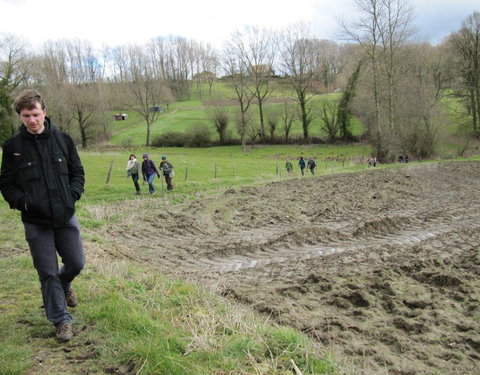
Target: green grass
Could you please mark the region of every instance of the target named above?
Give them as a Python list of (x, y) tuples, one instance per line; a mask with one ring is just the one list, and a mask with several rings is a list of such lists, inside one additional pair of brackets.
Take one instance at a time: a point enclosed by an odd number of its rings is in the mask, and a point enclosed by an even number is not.
[[(286, 158), (291, 159), (296, 168), (298, 156), (314, 157), (317, 162), (317, 174), (331, 173), (332, 170), (365, 167), (363, 162), (370, 152), (369, 146), (359, 144), (346, 146), (316, 145), (256, 146), (243, 153), (240, 146), (233, 146), (202, 148), (138, 148), (124, 151), (106, 152), (80, 152), (86, 171), (86, 192), (79, 204), (94, 204), (102, 202), (112, 202), (132, 198), (134, 190), (132, 180), (126, 178), (126, 163), (131, 152), (135, 153), (141, 163), (143, 152), (148, 152), (151, 159), (158, 165), (162, 155), (166, 155), (174, 165), (176, 174), (174, 181), (176, 188), (171, 196), (181, 199), (188, 196), (193, 197), (197, 192), (220, 191), (231, 187), (262, 183), (282, 179), (299, 177), (298, 167), (292, 176), (288, 176), (284, 167)], [(113, 161), (113, 165), (110, 183), (106, 184), (108, 170)], [(156, 179), (155, 183), (159, 192), (161, 192), (162, 180)], [(145, 184), (142, 191), (147, 191)]]
[[(154, 272), (148, 272), (128, 263), (111, 261), (91, 263), (75, 283), (80, 302), (74, 313), (75, 318), (76, 336), (70, 343), (59, 346), (55, 341), (52, 327), (43, 317), (40, 296), (37, 280), (29, 258), (22, 256), (9, 259), (0, 259), (1, 273), (0, 297), (2, 317), (0, 324), (0, 337), (2, 344), (0, 351), (0, 366), (3, 375), (28, 374), (35, 365), (39, 351), (49, 351), (49, 361), (43, 364), (48, 369), (47, 374), (82, 372), (91, 374), (112, 373), (127, 368), (133, 373), (150, 374), (185, 374), (200, 375), (236, 373), (259, 373), (256, 369), (261, 368), (264, 374), (284, 374), (292, 371), (292, 361), (306, 374), (333, 374), (337, 368), (329, 356), (320, 358), (307, 337), (290, 328), (274, 326), (246, 309), (229, 304), (223, 300), (182, 281), (168, 279)], [(67, 358), (89, 358), (84, 361), (74, 361), (69, 371)]]

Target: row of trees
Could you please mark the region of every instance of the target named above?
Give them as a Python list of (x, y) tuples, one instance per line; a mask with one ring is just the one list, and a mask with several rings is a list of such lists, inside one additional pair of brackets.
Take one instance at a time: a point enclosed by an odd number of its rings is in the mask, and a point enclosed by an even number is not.
[(442, 44), (434, 47), (424, 42), (411, 42), (416, 33), (412, 26), (413, 10), (406, 0), (354, 0), (359, 15), (353, 23), (342, 22), (340, 26), (343, 37), (359, 47), (363, 73), (360, 77), (359, 90), (354, 110), (357, 115), (368, 127), (370, 139), (375, 146), (377, 157), (384, 157), (391, 151), (408, 152), (422, 157), (429, 156), (433, 153), (438, 134), (439, 124), (447, 118), (442, 111), (441, 100), (448, 95), (460, 98), (466, 115), (472, 119), (471, 123), (457, 124), (467, 129), (467, 133), (479, 136), (478, 127), (478, 93), (480, 73), (478, 62), (480, 58), (480, 14), (476, 11), (464, 21), (459, 31), (451, 34)]
[[(209, 45), (180, 37), (154, 39), (144, 44), (131, 44), (95, 51), (89, 41), (63, 40), (46, 42), (38, 53), (30, 53), (27, 45), (14, 36), (0, 36), (0, 141), (10, 136), (15, 129), (11, 107), (13, 95), (23, 87), (38, 87), (46, 96), (50, 111), (65, 131), (78, 134), (84, 148), (92, 141), (109, 138), (107, 110), (135, 110), (146, 122), (146, 144), (151, 145), (150, 127), (161, 114), (150, 109), (159, 105), (167, 107), (174, 100), (188, 99), (195, 90), (204, 99), (212, 94), (212, 87), (219, 78), (231, 87), (234, 96), (227, 99), (236, 104), (235, 126), (243, 145), (248, 141), (272, 141), (279, 122), (283, 125), (286, 141), (293, 121), (301, 122), (304, 142), (310, 141), (310, 125), (318, 118), (328, 141), (351, 140), (350, 119), (355, 115), (367, 126), (369, 137), (379, 158), (397, 150), (426, 157), (433, 152), (440, 122), (443, 118), (440, 103), (445, 94), (454, 95), (470, 122), (460, 124), (469, 134), (480, 135), (480, 14), (476, 11), (463, 22), (459, 31), (452, 34), (441, 45), (435, 46), (422, 42), (413, 42), (414, 31), (411, 25), (413, 12), (406, 0), (354, 0), (358, 13), (354, 21), (343, 20), (339, 25), (341, 42), (316, 39), (306, 24), (292, 25), (281, 31), (249, 27), (233, 33), (220, 52)], [(212, 117), (215, 128), (223, 142), (228, 119), (225, 110), (214, 108)], [(272, 106), (272, 95), (280, 86), (292, 96)], [(339, 101), (323, 100), (321, 95), (339, 90), (341, 94)]]

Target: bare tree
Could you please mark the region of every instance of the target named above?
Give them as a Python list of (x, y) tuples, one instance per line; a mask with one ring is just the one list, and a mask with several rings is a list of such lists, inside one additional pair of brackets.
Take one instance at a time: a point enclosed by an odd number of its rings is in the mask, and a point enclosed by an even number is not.
[(87, 148), (90, 139), (103, 139), (106, 135), (101, 133), (106, 129), (105, 123), (103, 97), (100, 92), (100, 83), (103, 79), (103, 68), (99, 60), (93, 47), (89, 41), (74, 40), (65, 42), (65, 46), (69, 64), (69, 84), (67, 90), (68, 105), (77, 124), (79, 131), (83, 148)]
[(316, 42), (318, 50), (318, 57), (319, 61), (317, 62), (318, 68), (319, 79), (323, 84), (323, 88), (324, 92), (333, 92), (337, 87), (338, 79), (346, 64), (346, 55), (344, 52), (345, 47), (339, 45), (333, 41), (327, 40), (318, 40)]
[(373, 123), (367, 123), (373, 136), (376, 152), (379, 157), (386, 156), (385, 143), (382, 132), (380, 114), (380, 58), (383, 52), (381, 45), (381, 23), (384, 16), (383, 0), (354, 0), (354, 4), (358, 12), (358, 16), (354, 21), (348, 22), (343, 19), (340, 23), (340, 30), (342, 38), (358, 44), (370, 62), (368, 68), (372, 73), (367, 75), (371, 77), (371, 98), (373, 101)]
[(195, 54), (195, 61), (196, 61), (193, 78), (197, 83), (197, 90), (200, 96), (200, 99), (202, 99), (202, 87), (205, 83), (208, 84), (209, 90), (209, 95), (211, 95), (214, 81), (215, 83), (218, 66), (219, 65), (218, 58), (216, 51), (208, 44), (205, 46), (202, 44), (197, 44), (194, 52)]
[(300, 118), (302, 123), (304, 140), (308, 142), (309, 134), (309, 127), (312, 120), (312, 109), (309, 102), (313, 96), (312, 91), (312, 87), (318, 74), (318, 50), (315, 41), (311, 39), (308, 25), (299, 23), (290, 27), (284, 32), (283, 47), (281, 53), (281, 65), (285, 76), (295, 92), (300, 108)]
[(162, 77), (157, 76), (156, 62), (153, 57), (152, 48), (148, 49), (140, 45), (128, 45), (121, 54), (125, 58), (127, 63), (121, 62), (125, 65), (126, 69), (123, 73), (125, 77), (124, 83), (127, 90), (129, 99), (125, 104), (139, 114), (146, 121), (146, 141), (145, 143), (148, 147), (151, 143), (151, 126), (158, 118), (162, 110), (162, 105), (167, 105), (173, 100), (173, 96)]
[[(368, 124), (372, 135), (378, 157), (385, 157), (398, 135), (399, 128), (396, 122), (396, 116), (408, 108), (395, 108), (398, 103), (397, 96), (397, 83), (401, 76), (398, 68), (406, 42), (413, 33), (411, 25), (413, 12), (408, 0), (353, 0), (358, 11), (358, 15), (352, 23), (340, 22), (343, 38), (357, 43), (365, 54), (368, 63), (365, 67), (366, 77), (371, 77), (370, 84), (371, 99), (374, 109), (373, 124)], [(382, 98), (386, 98), (385, 103)]]
[(384, 60), (383, 65), (384, 70), (387, 77), (388, 117), (389, 132), (393, 137), (396, 133), (395, 120), (396, 85), (400, 77), (397, 70), (404, 49), (402, 48), (407, 40), (413, 35), (414, 31), (412, 27), (413, 11), (411, 6), (407, 0), (383, 0), (384, 16), (380, 25), (381, 44), (385, 53), (382, 56)]
[(270, 83), (271, 78), (274, 73), (273, 69), (275, 57), (273, 34), (270, 31), (253, 26), (254, 27), (246, 27), (243, 32), (237, 31), (233, 33), (230, 46), (241, 59), (245, 62), (248, 74), (249, 84), (247, 87), (251, 90), (258, 106), (258, 110), (260, 126), (260, 136), (263, 142), (265, 141), (265, 130), (264, 107), (266, 101), (272, 93), (272, 86)]
[(248, 62), (245, 59), (243, 55), (239, 54), (235, 45), (230, 42), (227, 42), (224, 47), (222, 56), (221, 65), (227, 77), (227, 82), (233, 90), (235, 94), (234, 100), (239, 104), (239, 114), (236, 122), (237, 126), (237, 130), (241, 138), (242, 148), (244, 151), (246, 148), (247, 133), (251, 127), (251, 117), (249, 110), (254, 97), (253, 93), (249, 88)]
[(328, 142), (334, 142), (337, 138), (339, 130), (339, 126), (337, 114), (338, 109), (338, 105), (336, 102), (330, 101), (327, 99), (323, 99), (320, 105), (321, 117), (322, 121), (321, 129), (327, 134)]
[(438, 75), (438, 56), (435, 52), (436, 48), (426, 43), (421, 44), (412, 44), (407, 47), (403, 56), (402, 63), (398, 67), (401, 78), (397, 81), (397, 104), (399, 108), (409, 108), (396, 115), (398, 140), (397, 151), (404, 153), (409, 153), (421, 158), (429, 157), (434, 154), (439, 135), (439, 126), (446, 117), (442, 112), (440, 104), (442, 97), (437, 85)]
[(35, 79), (39, 86), (43, 88), (45, 98), (49, 104), (48, 111), (56, 120), (57, 124), (61, 130), (73, 135), (73, 114), (69, 107), (67, 91), (70, 83), (68, 55), (67, 55), (64, 43), (49, 41), (44, 44), (40, 53), (35, 59), (33, 66)]
[(203, 48), (202, 55), (202, 61), (201, 66), (203, 72), (208, 72), (205, 79), (209, 87), (209, 95), (213, 94), (212, 93), (212, 86), (216, 79), (217, 71), (219, 66), (218, 55), (216, 51), (215, 51), (208, 43), (204, 49)]
[(193, 47), (194, 42), (185, 38), (177, 36), (172, 36), (167, 38), (157, 38), (151, 41), (148, 46), (149, 50), (148, 55), (151, 56), (152, 63), (151, 70), (151, 74), (156, 77), (163, 80), (163, 84), (167, 86), (175, 96), (179, 98), (184, 97), (189, 98), (189, 82), (193, 75), (194, 58)]
[(270, 137), (270, 142), (274, 144), (275, 138), (275, 133), (277, 129), (280, 118), (280, 115), (278, 111), (274, 106), (271, 106), (267, 109), (266, 114), (266, 120)]
[(295, 120), (295, 111), (292, 104), (285, 102), (279, 115), (280, 118), (282, 122), (285, 136), (285, 142), (289, 143), (288, 142), (291, 129)]

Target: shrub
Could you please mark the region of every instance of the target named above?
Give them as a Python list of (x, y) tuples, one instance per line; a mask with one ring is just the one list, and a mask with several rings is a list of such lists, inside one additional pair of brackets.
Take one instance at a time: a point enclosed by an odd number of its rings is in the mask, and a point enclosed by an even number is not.
[(199, 124), (194, 126), (190, 127), (188, 131), (189, 137), (188, 141), (186, 143), (187, 146), (192, 147), (206, 147), (211, 145), (212, 134), (212, 130), (205, 124)]
[(133, 140), (130, 138), (125, 138), (121, 141), (120, 145), (125, 148), (127, 149), (131, 149), (133, 145)]
[(154, 138), (152, 142), (152, 146), (159, 147), (183, 147), (190, 142), (189, 141), (190, 136), (185, 133), (177, 131), (171, 131), (163, 133), (159, 136)]
[(224, 143), (226, 139), (225, 138), (229, 122), (229, 118), (228, 113), (226, 108), (220, 106), (216, 106), (213, 110), (210, 111), (209, 115), (212, 122), (219, 137), (220, 144)]

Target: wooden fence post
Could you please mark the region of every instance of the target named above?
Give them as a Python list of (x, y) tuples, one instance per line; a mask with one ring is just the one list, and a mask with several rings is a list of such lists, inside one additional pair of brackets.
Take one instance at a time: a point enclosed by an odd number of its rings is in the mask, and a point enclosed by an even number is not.
[(164, 195), (164, 179), (162, 174), (161, 177), (159, 177), (161, 180), (161, 196), (163, 199)]
[(107, 184), (111, 183), (110, 182), (112, 172), (114, 163), (113, 159), (110, 164), (110, 165), (107, 176), (106, 183)]

